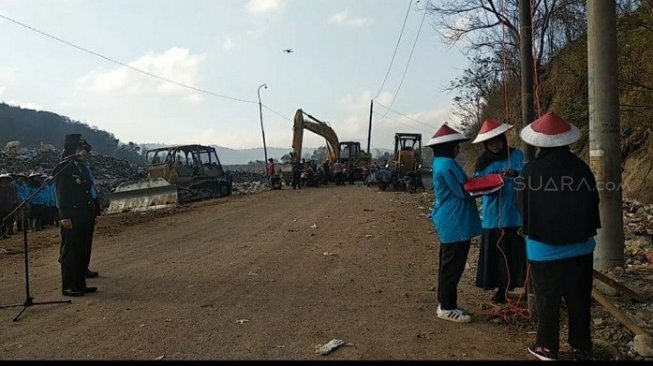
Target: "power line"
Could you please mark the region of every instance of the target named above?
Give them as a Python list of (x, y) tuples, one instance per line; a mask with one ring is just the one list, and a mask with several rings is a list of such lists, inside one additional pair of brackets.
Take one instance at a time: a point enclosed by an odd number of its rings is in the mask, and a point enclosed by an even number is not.
[(378, 102), (373, 102), (376, 104), (386, 109), (404, 117), (415, 122), (428, 127), (432, 129), (436, 129), (436, 127), (432, 125), (427, 124), (415, 119), (408, 116), (391, 108), (384, 105)]
[(259, 104), (257, 102), (228, 96), (224, 95), (204, 89), (199, 88), (184, 84), (149, 72), (132, 66), (116, 60), (72, 43), (25, 24), (1, 14), (0, 17), (1, 18), (33, 31), (50, 38), (105, 60), (143, 74), (157, 79), (166, 82), (198, 92), (218, 97), (245, 103)]
[[(390, 109), (394, 104), (405, 79), (416, 45), (421, 32), (422, 27), (427, 13), (428, 7), (428, 2), (427, 2), (418, 30), (417, 34), (414, 41), (407, 63), (402, 76), (401, 81), (392, 99), (390, 106)], [(382, 116), (385, 117), (389, 110)]]
[(275, 114), (288, 121), (292, 123), (294, 122), (289, 118), (285, 116), (278, 112), (277, 112), (266, 105), (262, 103), (262, 107), (263, 107)]
[(378, 91), (376, 95), (373, 99), (377, 98), (381, 92), (386, 82), (394, 61), (404, 30), (406, 23), (410, 10), (412, 4), (412, 0), (410, 0), (408, 6), (401, 30), (391, 61), (384, 79), (381, 86)]
[[(411, 129), (416, 128), (423, 132), (424, 132), (428, 131), (423, 127), (417, 127), (413, 126), (401, 121), (402, 120), (395, 120), (394, 122), (409, 128)], [(380, 116), (381, 116), (381, 113), (374, 111), (373, 110), (373, 114)], [(431, 133), (430, 129), (427, 133)]]

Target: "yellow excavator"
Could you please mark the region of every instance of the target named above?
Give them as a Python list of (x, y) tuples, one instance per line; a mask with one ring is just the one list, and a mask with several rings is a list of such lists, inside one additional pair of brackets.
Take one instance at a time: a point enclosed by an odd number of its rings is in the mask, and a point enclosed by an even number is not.
[[(299, 108), (295, 114), (294, 118), (291, 163), (301, 161), (301, 157), (303, 141), (303, 135), (305, 129), (325, 138), (327, 151), (326, 162), (333, 163), (339, 159), (344, 165), (353, 159), (356, 170), (356, 175), (357, 179), (362, 179), (362, 167), (364, 163), (371, 161), (371, 155), (361, 150), (360, 143), (355, 141), (344, 141), (340, 142), (335, 132), (329, 124), (321, 121)], [(285, 181), (288, 182), (292, 179), (290, 169), (286, 168), (282, 173)]]
[(214, 147), (201, 145), (180, 145), (149, 150), (146, 154), (146, 162), (148, 166), (148, 176), (146, 180), (134, 183), (124, 182), (117, 186), (109, 196), (110, 204), (107, 210), (108, 214), (132, 211), (144, 211), (176, 206), (176, 205), (205, 199), (230, 196), (232, 192), (232, 181), (223, 169)]

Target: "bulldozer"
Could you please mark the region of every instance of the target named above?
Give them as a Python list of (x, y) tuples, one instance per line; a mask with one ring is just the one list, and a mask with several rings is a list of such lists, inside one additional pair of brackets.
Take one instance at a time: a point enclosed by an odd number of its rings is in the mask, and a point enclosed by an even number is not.
[[(321, 121), (301, 109), (297, 109), (294, 117), (291, 162), (292, 163), (301, 161), (301, 156), (303, 140), (303, 134), (305, 129), (325, 138), (327, 151), (326, 162), (333, 163), (340, 159), (345, 164), (350, 160), (354, 161), (358, 179), (362, 178), (362, 167), (364, 163), (371, 161), (371, 155), (361, 150), (359, 142), (351, 141), (344, 141), (340, 142), (336, 133), (329, 124)], [(284, 181), (289, 182), (291, 179), (291, 172), (289, 168), (286, 168), (282, 170)]]
[(394, 170), (401, 189), (413, 193), (419, 188), (424, 188), (421, 176), (422, 160), (421, 162), (422, 139), (421, 134), (415, 133), (395, 133), (394, 140), (394, 151), (393, 160)]
[(201, 145), (182, 145), (148, 150), (145, 159), (148, 166), (148, 175), (147, 180), (134, 183), (123, 182), (117, 186), (109, 196), (110, 204), (107, 210), (108, 214), (132, 211), (145, 211), (177, 206), (177, 205), (205, 199), (230, 196), (232, 192), (232, 182), (230, 177), (225, 173), (216, 152), (214, 147)]

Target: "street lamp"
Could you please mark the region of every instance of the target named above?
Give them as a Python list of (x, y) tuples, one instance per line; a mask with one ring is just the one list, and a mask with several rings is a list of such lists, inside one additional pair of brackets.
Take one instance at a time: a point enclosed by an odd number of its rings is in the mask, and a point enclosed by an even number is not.
[(263, 87), (267, 90), (267, 85), (264, 83), (259, 86), (257, 90), (259, 105), (260, 119), (261, 127), (263, 142), (264, 153), (265, 159), (264, 164), (265, 162), (265, 168), (266, 180), (269, 185), (269, 176), (267, 167), (268, 161), (266, 143), (265, 138), (265, 134), (263, 124), (262, 109), (262, 105), (261, 101), (260, 92), (261, 87)]

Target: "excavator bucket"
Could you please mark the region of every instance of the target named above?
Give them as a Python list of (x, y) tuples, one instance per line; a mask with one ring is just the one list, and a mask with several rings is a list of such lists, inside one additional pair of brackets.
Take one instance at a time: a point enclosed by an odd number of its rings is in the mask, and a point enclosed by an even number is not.
[(178, 202), (178, 187), (161, 178), (154, 179), (130, 184), (120, 184), (109, 197), (110, 204), (107, 210), (107, 214), (118, 213), (132, 211), (145, 211), (177, 206)]

